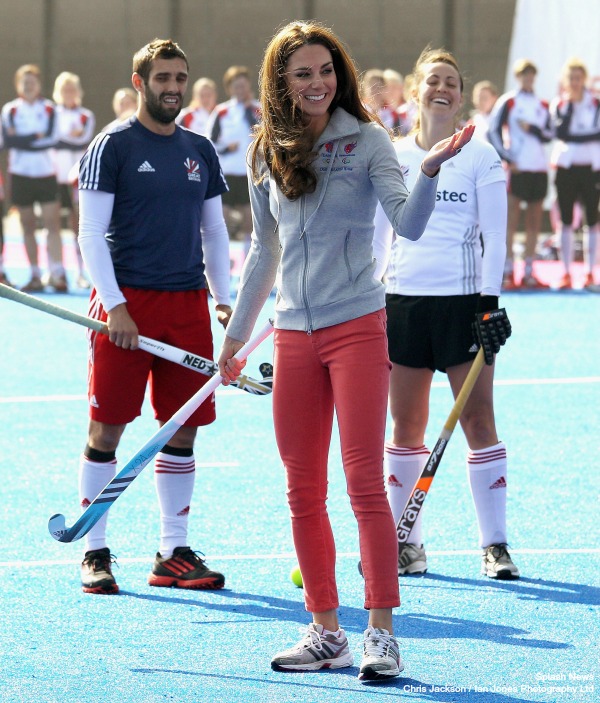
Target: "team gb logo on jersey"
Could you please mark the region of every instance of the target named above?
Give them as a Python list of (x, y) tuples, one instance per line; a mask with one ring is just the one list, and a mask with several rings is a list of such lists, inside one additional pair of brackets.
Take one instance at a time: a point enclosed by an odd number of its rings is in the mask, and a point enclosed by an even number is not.
[(201, 180), (201, 176), (199, 170), (199, 162), (193, 160), (187, 157), (184, 163), (187, 170), (188, 180), (200, 182)]

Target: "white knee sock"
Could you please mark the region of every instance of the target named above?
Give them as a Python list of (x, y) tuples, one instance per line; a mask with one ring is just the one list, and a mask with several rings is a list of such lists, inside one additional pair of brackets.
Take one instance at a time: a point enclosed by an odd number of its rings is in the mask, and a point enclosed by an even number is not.
[(573, 259), (573, 230), (572, 226), (563, 224), (561, 230), (561, 236), (560, 240), (561, 244), (561, 257), (566, 273), (569, 273)]
[[(79, 475), (79, 492), (80, 504), (83, 512), (105, 487), (116, 476), (117, 463), (116, 459), (106, 462), (93, 461), (84, 455), (80, 458)], [(107, 547), (106, 539), (107, 511), (87, 534), (85, 539), (86, 551), (101, 549)]]
[(195, 460), (193, 454), (189, 456), (178, 456), (160, 451), (155, 457), (155, 484), (160, 510), (160, 544), (159, 551), (163, 557), (170, 557), (176, 547), (188, 546), (188, 517), (195, 479)]
[(467, 459), (468, 476), (472, 495), (475, 506), (479, 528), (480, 547), (484, 548), (492, 544), (506, 543), (506, 501), (507, 479), (507, 465), (506, 446), (501, 442), (496, 445), (483, 449), (469, 451)]
[(586, 229), (584, 235), (584, 249), (586, 268), (586, 272), (592, 273), (593, 271), (596, 260), (598, 235), (598, 226), (597, 224)]
[[(386, 490), (395, 523), (400, 519), (414, 488), (429, 457), (429, 451), (424, 445), (417, 448), (399, 447), (386, 441), (384, 451), (384, 466), (386, 485)], [(422, 511), (421, 511), (411, 531), (408, 542), (419, 546), (423, 543), (422, 536)]]

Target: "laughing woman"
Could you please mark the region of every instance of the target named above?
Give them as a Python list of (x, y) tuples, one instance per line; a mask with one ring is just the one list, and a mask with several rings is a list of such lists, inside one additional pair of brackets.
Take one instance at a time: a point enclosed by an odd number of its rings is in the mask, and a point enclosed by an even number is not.
[(373, 219), (378, 199), (398, 235), (418, 240), (435, 205), (436, 176), (442, 163), (453, 156), (470, 140), (472, 129), (452, 135), (424, 154), (420, 172), (409, 195), (388, 133), (361, 104), (356, 67), (340, 40), (328, 29), (316, 23), (293, 22), (278, 32), (267, 47), (260, 76), (262, 122), (249, 152), (253, 224), (252, 245), (244, 267), (235, 311), (229, 325), (219, 361), (223, 378), (234, 379), (241, 370), (233, 356), (249, 335), (277, 277), (273, 403), (276, 440), (286, 470), (293, 537), (304, 584), (305, 607), (313, 615), (304, 638), (292, 648), (276, 654), (271, 663), (275, 670), (311, 670), (352, 666), (353, 660), (348, 641), (336, 615), (339, 604), (335, 575), (335, 543), (326, 508), (328, 453), (335, 407), (339, 425), (343, 463), (351, 504), (358, 523), (369, 623), (364, 636), (364, 653), (359, 675), (360, 680), (389, 679), (404, 669), (393, 633), (392, 608), (399, 605), (396, 532), (384, 488), (381, 453), (384, 440), (390, 365), (387, 351), (384, 287), (374, 276)]

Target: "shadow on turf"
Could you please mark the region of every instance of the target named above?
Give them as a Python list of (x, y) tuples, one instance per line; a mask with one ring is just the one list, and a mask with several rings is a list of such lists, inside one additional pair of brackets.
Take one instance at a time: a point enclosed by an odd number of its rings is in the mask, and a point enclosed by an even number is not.
[(534, 579), (523, 577), (515, 581), (481, 580), (428, 573), (419, 577), (428, 582), (433, 581), (444, 583), (465, 585), (470, 587), (474, 590), (482, 589), (482, 583), (485, 587), (507, 591), (524, 600), (536, 600), (563, 603), (570, 603), (588, 605), (597, 605), (600, 601), (600, 588), (583, 584), (571, 583), (540, 579)]
[[(397, 614), (399, 639), (441, 639), (448, 638), (480, 640), (530, 648), (553, 649), (564, 649), (571, 646), (564, 643), (533, 639), (527, 639), (528, 631), (506, 626), (460, 618), (416, 614)], [(212, 592), (211, 599), (196, 600), (180, 596), (156, 595), (121, 591), (121, 595), (139, 599), (173, 604), (196, 605), (204, 610), (230, 613), (237, 616), (236, 622), (240, 622), (239, 616), (249, 616), (246, 622), (251, 623), (260, 620), (287, 621), (302, 625), (307, 624), (308, 618), (303, 604), (297, 601), (259, 594), (252, 594), (224, 590)], [(340, 621), (347, 632), (357, 632), (362, 634), (366, 626), (367, 616), (364, 609), (341, 606), (339, 610)], [(215, 620), (206, 620), (196, 623), (202, 625), (215, 625)], [(218, 601), (213, 600), (214, 596), (218, 597)]]
[[(426, 683), (415, 679), (404, 677), (388, 682), (375, 682), (359, 683), (356, 679), (356, 666), (344, 669), (310, 672), (298, 672), (272, 673), (275, 679), (263, 677), (236, 676), (179, 669), (155, 668), (139, 668), (131, 669), (132, 673), (191, 676), (273, 686), (296, 687), (312, 691), (318, 689), (329, 692), (338, 690), (348, 694), (349, 686), (320, 685), (310, 682), (302, 682), (291, 680), (295, 677), (325, 677), (326, 681), (332, 676), (350, 676), (356, 680), (356, 687), (352, 689), (352, 696), (366, 695), (371, 696), (375, 695), (388, 698), (406, 698), (406, 694), (419, 694), (419, 700), (439, 701), (441, 703), (447, 703), (449, 694), (453, 695), (451, 701), (458, 701), (462, 703), (480, 703), (484, 700), (488, 703), (534, 703), (529, 699), (519, 698), (491, 691), (479, 692), (468, 687), (452, 686), (446, 684)], [(257, 699), (256, 692), (251, 691), (252, 699)]]

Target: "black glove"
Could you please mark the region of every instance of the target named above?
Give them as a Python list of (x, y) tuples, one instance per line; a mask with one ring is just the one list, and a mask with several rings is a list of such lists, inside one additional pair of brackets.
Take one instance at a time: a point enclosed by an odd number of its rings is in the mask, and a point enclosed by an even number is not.
[(505, 344), (507, 339), (511, 336), (512, 330), (511, 324), (504, 308), (498, 309), (498, 298), (494, 296), (480, 296), (478, 303), (475, 319), (472, 326), (475, 342), (483, 348), (486, 365), (492, 365), (494, 361), (494, 355), (499, 352), (501, 346)]

